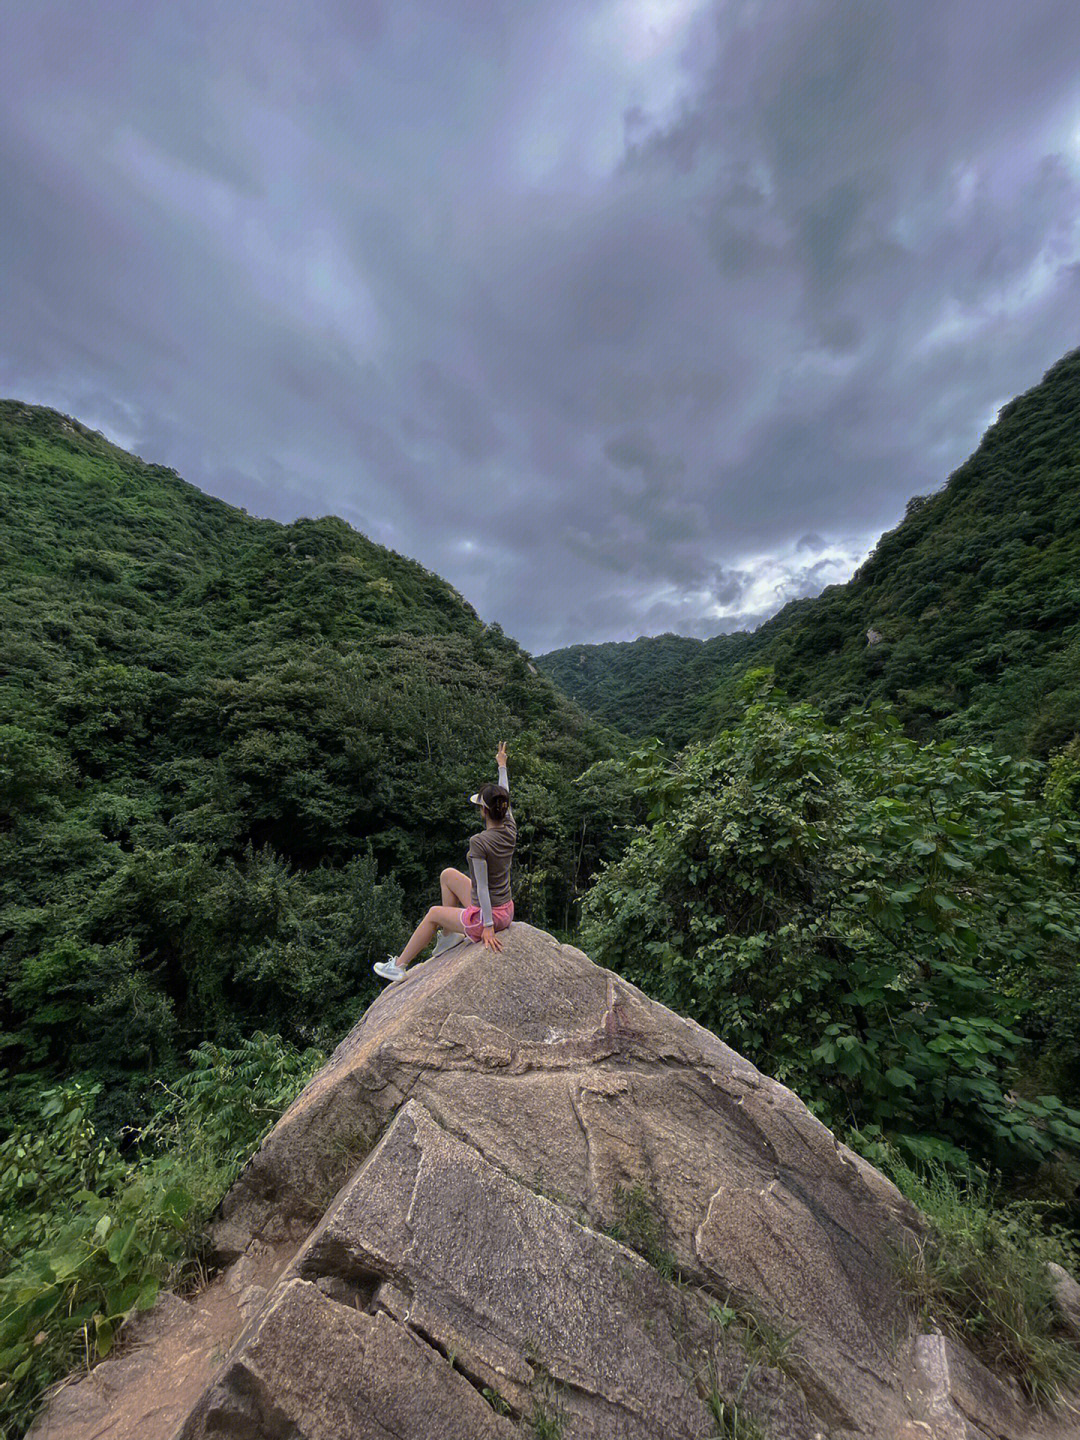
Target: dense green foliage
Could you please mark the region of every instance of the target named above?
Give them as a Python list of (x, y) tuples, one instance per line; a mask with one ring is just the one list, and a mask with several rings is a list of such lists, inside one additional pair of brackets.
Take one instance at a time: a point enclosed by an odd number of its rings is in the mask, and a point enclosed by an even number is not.
[(574, 645), (537, 658), (539, 667), (569, 696), (587, 712), (638, 741), (655, 736), (668, 745), (680, 746), (701, 733), (706, 721), (706, 702), (717, 686), (718, 677), (731, 671), (748, 652), (751, 637), (742, 631), (701, 641), (672, 634), (640, 638), (630, 642)]
[(1055, 812), (1080, 816), (1080, 735), (1051, 758), (1045, 788), (1045, 798), (1050, 808)]
[[(738, 676), (747, 668), (770, 665), (787, 694), (819, 702), (832, 718), (874, 698), (892, 701), (909, 734), (995, 743), (1010, 753), (1046, 756), (1076, 735), (1080, 710), (1080, 350), (1057, 363), (1037, 386), (1004, 407), (970, 459), (951, 475), (941, 492), (911, 500), (904, 522), (885, 536), (851, 581), (790, 605), (751, 635), (724, 636), (704, 642), (668, 636), (621, 645), (578, 646), (541, 657), (539, 665), (591, 713), (637, 737), (654, 734), (675, 745), (706, 737), (737, 714)], [(868, 645), (871, 628), (883, 638)]]
[[(1047, 1089), (1080, 1094), (1077, 1039), (1080, 1034), (1080, 821), (1050, 814), (1037, 803), (1039, 766), (944, 742), (921, 746), (904, 736), (892, 712), (859, 713), (833, 728), (808, 704), (785, 706), (766, 696), (749, 705), (738, 725), (668, 765), (654, 746), (633, 758), (652, 815), (621, 859), (603, 870), (585, 905), (584, 944), (594, 959), (618, 969), (677, 1010), (692, 1015), (769, 1073), (785, 1081), (840, 1132), (876, 1126), (913, 1157), (980, 1155), (1008, 1167), (1080, 1144), (1080, 1115)], [(1013, 1092), (1021, 1074), (1030, 1080), (1026, 1099)]]
[(231, 1051), (205, 1044), (191, 1055), (191, 1069), (167, 1091), (165, 1102), (125, 1155), (94, 1126), (89, 1114), (97, 1087), (71, 1082), (45, 1091), (29, 1126), (8, 1136), (0, 1151), (0, 1436), (20, 1435), (42, 1388), (80, 1364), (108, 1354), (120, 1325), (136, 1311), (152, 1306), (161, 1284), (179, 1285), (198, 1274), (204, 1222), (251, 1150), (325, 1057), (313, 1049), (301, 1055), (275, 1037), (257, 1034)]
[(474, 816), (464, 797), (493, 771), (496, 739), (509, 738), (520, 832), (515, 897), (519, 916), (566, 927), (604, 835), (586, 825), (574, 779), (605, 750), (599, 735), (496, 626), (486, 627), (446, 582), (329, 518), (284, 525), (252, 519), (50, 411), (6, 402), (0, 408), (0, 1054), (13, 1080), (12, 1102), (32, 1104), (42, 1081), (76, 1071), (104, 1080), (97, 1116), (112, 1125), (141, 1113), (140, 1086), (203, 1038), (230, 1042), (262, 1025), (300, 1044), (328, 1044), (345, 1030), (376, 990), (370, 963), (401, 943), (419, 907), (438, 900), (437, 874), (446, 863), (461, 866)]

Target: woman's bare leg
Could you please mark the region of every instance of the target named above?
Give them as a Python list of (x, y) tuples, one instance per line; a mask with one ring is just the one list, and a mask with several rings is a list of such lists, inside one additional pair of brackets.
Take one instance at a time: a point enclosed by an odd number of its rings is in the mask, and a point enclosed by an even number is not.
[(398, 959), (398, 964), (405, 969), (436, 937), (440, 929), (465, 934), (460, 918), (460, 907), (444, 906), (432, 906), (414, 932)]
[(466, 908), (471, 904), (471, 881), (469, 876), (453, 868), (447, 868), (440, 873), (441, 902), (443, 906)]

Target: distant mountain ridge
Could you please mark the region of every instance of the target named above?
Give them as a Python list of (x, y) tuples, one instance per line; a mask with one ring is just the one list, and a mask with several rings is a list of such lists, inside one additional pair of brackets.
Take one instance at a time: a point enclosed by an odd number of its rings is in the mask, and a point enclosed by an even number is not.
[(537, 658), (539, 666), (590, 713), (636, 737), (654, 733), (677, 745), (708, 734), (732, 717), (739, 676), (753, 666), (773, 666), (778, 685), (792, 697), (814, 699), (834, 715), (875, 698), (893, 701), (912, 734), (992, 741), (1006, 750), (1044, 755), (1071, 739), (1080, 724), (1080, 350), (1072, 351), (1050, 369), (1041, 382), (1004, 407), (969, 460), (952, 473), (942, 491), (910, 501), (902, 524), (882, 536), (873, 552), (847, 584), (830, 586), (817, 597), (792, 602), (754, 632), (699, 641), (670, 635), (617, 644), (567, 647)]
[[(336, 517), (298, 520), (289, 526), (256, 518), (197, 489), (164, 466), (144, 463), (70, 417), (16, 401), (0, 401), (0, 456), (6, 483), (0, 497), (5, 525), (0, 535), (0, 559), (8, 569), (31, 568), (42, 577), (64, 556), (72, 579), (114, 585), (126, 580), (147, 595), (186, 606), (208, 606), (221, 618), (233, 607), (266, 638), (271, 638), (283, 591), (293, 589), (316, 609), (306, 628), (324, 638), (340, 638), (382, 626), (409, 631), (482, 632), (485, 628), (470, 605), (447, 583), (415, 562), (372, 542)], [(235, 560), (244, 561), (243, 570), (225, 577), (222, 567)], [(330, 609), (319, 603), (330, 592), (338, 602)]]
[(537, 665), (552, 678), (561, 690), (594, 716), (638, 740), (655, 734), (669, 742), (683, 744), (700, 732), (705, 719), (703, 701), (713, 692), (720, 676), (728, 672), (746, 656), (753, 641), (750, 633), (736, 632), (701, 640), (669, 633), (622, 642), (574, 645), (537, 657)]

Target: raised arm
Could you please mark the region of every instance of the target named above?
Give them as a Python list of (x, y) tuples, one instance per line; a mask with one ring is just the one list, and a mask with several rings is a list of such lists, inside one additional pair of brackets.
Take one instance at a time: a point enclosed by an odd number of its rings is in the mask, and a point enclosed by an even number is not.
[(507, 768), (507, 750), (505, 741), (500, 741), (496, 756), (498, 771), (498, 783), (509, 791)]

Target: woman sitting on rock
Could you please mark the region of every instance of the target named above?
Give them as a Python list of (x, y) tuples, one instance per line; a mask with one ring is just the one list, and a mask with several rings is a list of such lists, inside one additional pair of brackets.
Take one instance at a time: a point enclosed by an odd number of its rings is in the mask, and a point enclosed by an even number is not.
[(442, 905), (431, 906), (399, 957), (391, 956), (373, 966), (376, 975), (393, 982), (404, 978), (408, 966), (438, 934), (439, 940), (432, 957), (458, 943), (461, 934), (497, 953), (502, 947), (496, 933), (510, 926), (514, 911), (510, 887), (511, 862), (516, 844), (516, 825), (509, 803), (506, 743), (501, 741), (497, 751), (498, 783), (485, 785), (469, 799), (482, 810), (485, 830), (471, 837), (468, 849), (468, 875), (452, 868), (443, 869), (440, 878)]

